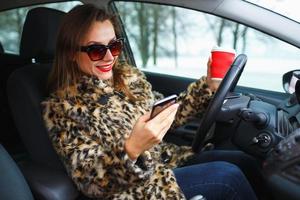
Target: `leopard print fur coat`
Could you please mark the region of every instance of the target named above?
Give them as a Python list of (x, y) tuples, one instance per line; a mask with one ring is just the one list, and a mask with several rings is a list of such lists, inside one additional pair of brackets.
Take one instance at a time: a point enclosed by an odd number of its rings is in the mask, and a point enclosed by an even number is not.
[[(150, 84), (146, 79), (144, 74), (135, 67), (130, 67), (130, 72), (122, 77), (134, 96), (143, 99), (133, 102), (120, 91), (116, 91), (109, 81), (104, 81), (92, 76), (83, 76), (77, 84), (72, 88), (73, 92), (59, 91), (53, 93), (42, 103), (44, 120), (54, 147), (64, 164), (68, 173), (80, 191), (91, 198), (100, 199), (141, 199), (146, 200), (169, 199), (175, 200), (185, 198), (177, 183), (172, 169), (181, 165), (193, 154), (190, 147), (173, 145), (163, 142), (144, 152), (136, 161), (132, 161), (124, 150), (125, 139), (129, 136), (135, 123), (140, 116), (150, 111), (153, 103), (163, 96), (156, 92), (153, 92)], [(178, 98), (181, 103), (174, 122), (172, 128), (182, 125), (192, 116), (205, 110), (212, 94), (208, 88), (204, 76), (197, 81), (190, 84), (186, 91), (181, 93)]]

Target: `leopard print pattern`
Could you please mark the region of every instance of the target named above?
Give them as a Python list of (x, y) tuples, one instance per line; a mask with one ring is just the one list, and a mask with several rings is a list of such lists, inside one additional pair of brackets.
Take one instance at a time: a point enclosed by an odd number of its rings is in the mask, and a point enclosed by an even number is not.
[(176, 119), (173, 124), (173, 128), (179, 127), (180, 126), (184, 124), (190, 119), (198, 115), (202, 116), (208, 106), (209, 103), (214, 92), (211, 91), (206, 83), (206, 77), (202, 76), (198, 81), (191, 83), (188, 87), (186, 91), (182, 92), (179, 96), (177, 100), (181, 105), (178, 110), (177, 114)]
[[(44, 121), (49, 133), (50, 138), (55, 149), (65, 166), (68, 173), (80, 191), (89, 197), (97, 199), (144, 199), (148, 200), (157, 199), (186, 199), (177, 183), (172, 169), (181, 165), (193, 155), (191, 147), (179, 146), (163, 142), (142, 153), (136, 161), (131, 161), (124, 148), (124, 141), (128, 138), (135, 123), (140, 116), (150, 111), (155, 100), (162, 98), (161, 94), (152, 91), (151, 85), (146, 79), (144, 74), (136, 68), (130, 67), (130, 73), (123, 76), (132, 94), (141, 99), (134, 102), (130, 101), (121, 91), (116, 91), (109, 81), (104, 81), (91, 76), (83, 76), (78, 83), (67, 91), (58, 91), (50, 95), (42, 104)], [(187, 90), (179, 95), (181, 106), (174, 122), (174, 127), (182, 124), (187, 121), (189, 117), (195, 114), (195, 106), (202, 112), (211, 94), (205, 85), (205, 79), (203, 78), (189, 86)]]

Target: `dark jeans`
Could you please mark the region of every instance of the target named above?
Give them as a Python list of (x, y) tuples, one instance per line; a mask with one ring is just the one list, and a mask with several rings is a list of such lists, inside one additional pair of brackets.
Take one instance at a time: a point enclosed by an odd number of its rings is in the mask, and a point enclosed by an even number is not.
[(254, 190), (258, 199), (267, 200), (275, 199), (271, 195), (271, 193), (268, 188), (262, 173), (261, 161), (241, 151), (235, 151), (229, 150), (231, 151), (219, 150), (212, 150), (210, 151), (205, 151), (198, 154), (192, 159), (187, 162), (186, 165), (190, 165), (215, 161), (226, 161), (234, 164), (240, 168), (246, 177), (250, 184)]
[(183, 191), (187, 199), (189, 199), (195, 196), (200, 194), (204, 196), (207, 200), (255, 200), (256, 196), (244, 175), (238, 167), (234, 165), (227, 162), (219, 161), (205, 163), (192, 165), (174, 169), (175, 176), (179, 185)]

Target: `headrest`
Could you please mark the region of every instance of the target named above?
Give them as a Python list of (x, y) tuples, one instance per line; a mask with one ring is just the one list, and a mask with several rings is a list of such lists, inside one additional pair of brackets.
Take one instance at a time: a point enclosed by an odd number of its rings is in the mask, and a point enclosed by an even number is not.
[(2, 43), (0, 41), (0, 54), (3, 54), (4, 53), (4, 49)]
[(38, 7), (31, 10), (27, 14), (23, 29), (20, 48), (20, 55), (24, 58), (35, 58), (38, 62), (43, 61), (49, 61), (53, 60), (55, 51), (56, 38), (61, 21), (65, 13), (51, 8)]

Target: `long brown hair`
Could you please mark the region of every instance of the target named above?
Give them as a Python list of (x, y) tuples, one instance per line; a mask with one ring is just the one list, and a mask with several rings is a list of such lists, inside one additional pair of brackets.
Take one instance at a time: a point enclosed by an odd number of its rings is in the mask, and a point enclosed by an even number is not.
[[(98, 8), (91, 4), (87, 4), (74, 7), (64, 18), (61, 24), (58, 34), (57, 39), (55, 56), (53, 66), (49, 76), (48, 84), (48, 88), (50, 92), (54, 92), (60, 90), (68, 89), (76, 84), (79, 79), (83, 74), (78, 65), (75, 58), (76, 54), (80, 49), (80, 45), (82, 41), (90, 29), (93, 23), (97, 21), (103, 22), (108, 19), (113, 25), (117, 37), (121, 36), (117, 23), (116, 16), (110, 13), (106, 9)], [(114, 67), (113, 75), (114, 87), (124, 92), (131, 100), (135, 100), (135, 98), (129, 91), (124, 82), (122, 78), (122, 67)], [(115, 65), (120, 65), (117, 61)]]

